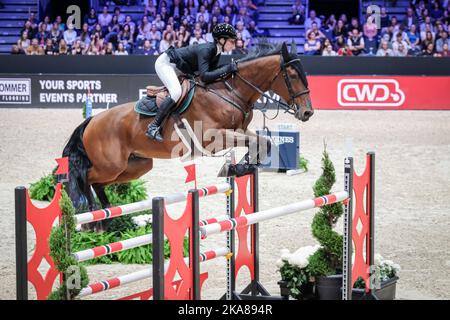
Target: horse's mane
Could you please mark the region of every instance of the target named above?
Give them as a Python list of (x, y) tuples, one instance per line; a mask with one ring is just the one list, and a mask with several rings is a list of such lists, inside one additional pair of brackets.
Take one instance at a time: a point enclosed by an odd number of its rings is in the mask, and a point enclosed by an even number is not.
[[(280, 54), (283, 43), (271, 43), (264, 39), (262, 39), (249, 51), (247, 55), (237, 60), (237, 62), (245, 62), (272, 55), (276, 55)], [(297, 72), (305, 85), (308, 86), (308, 82), (302, 65), (300, 61), (296, 61), (290, 65), (297, 71)], [(298, 55), (293, 53), (289, 53), (290, 60), (299, 59)]]
[(238, 62), (244, 62), (254, 60), (258, 58), (279, 54), (281, 51), (282, 43), (270, 43), (266, 41), (259, 41), (248, 53), (248, 54), (238, 60)]

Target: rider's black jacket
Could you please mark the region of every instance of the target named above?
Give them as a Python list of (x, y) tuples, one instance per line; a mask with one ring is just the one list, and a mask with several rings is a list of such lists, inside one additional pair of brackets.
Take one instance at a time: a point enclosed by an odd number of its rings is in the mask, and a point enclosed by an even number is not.
[(206, 43), (202, 44), (194, 45), (178, 48), (171, 47), (165, 51), (169, 57), (171, 62), (176, 64), (177, 68), (184, 73), (192, 75), (198, 74), (203, 82), (211, 82), (217, 80), (217, 79), (226, 77), (231, 71), (231, 65), (226, 65), (222, 67), (218, 68), (218, 65), (221, 54), (217, 55), (217, 47), (215, 43)]

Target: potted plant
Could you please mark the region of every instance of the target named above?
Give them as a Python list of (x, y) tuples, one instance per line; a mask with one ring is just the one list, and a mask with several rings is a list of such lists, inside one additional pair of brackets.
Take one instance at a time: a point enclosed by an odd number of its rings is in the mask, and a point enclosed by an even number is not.
[(309, 259), (319, 248), (319, 246), (307, 246), (299, 249), (293, 253), (286, 249), (281, 250), (281, 257), (277, 262), (278, 271), (280, 272), (282, 280), (277, 283), (280, 285), (281, 296), (287, 299), (291, 296), (292, 298), (300, 300), (312, 299), (314, 297), (313, 292), (313, 284), (308, 267)]
[[(399, 278), (399, 273), (401, 269), (399, 265), (390, 260), (386, 260), (380, 254), (375, 254), (374, 260), (375, 266), (375, 274), (376, 280), (373, 284), (375, 287), (372, 292), (375, 297), (380, 300), (394, 300), (396, 292), (396, 284)], [(354, 287), (352, 291), (352, 299), (355, 300), (363, 299), (365, 294), (365, 283), (363, 279), (359, 278), (355, 283)]]

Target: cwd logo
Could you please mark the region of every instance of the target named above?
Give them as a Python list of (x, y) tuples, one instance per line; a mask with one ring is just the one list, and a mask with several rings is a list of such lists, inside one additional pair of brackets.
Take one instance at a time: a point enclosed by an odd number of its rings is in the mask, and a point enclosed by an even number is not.
[(393, 79), (343, 79), (338, 82), (337, 91), (338, 102), (340, 106), (369, 107), (397, 107), (403, 104), (405, 100), (405, 94), (400, 88), (398, 81)]

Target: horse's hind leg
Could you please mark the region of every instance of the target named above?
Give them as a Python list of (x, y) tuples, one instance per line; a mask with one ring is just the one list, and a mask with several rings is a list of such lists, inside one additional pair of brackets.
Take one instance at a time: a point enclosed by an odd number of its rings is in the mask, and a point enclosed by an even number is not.
[[(105, 189), (105, 185), (101, 184), (93, 184), (92, 186), (101, 204), (103, 209), (110, 207), (110, 204), (105, 192), (104, 187)], [(107, 220), (102, 220), (97, 222), (96, 227), (97, 231), (106, 231), (108, 226), (109, 225), (111, 221), (110, 219), (105, 219)]]
[(127, 167), (112, 183), (122, 183), (137, 179), (149, 171), (153, 168), (153, 158), (142, 158), (133, 156), (129, 158)]

